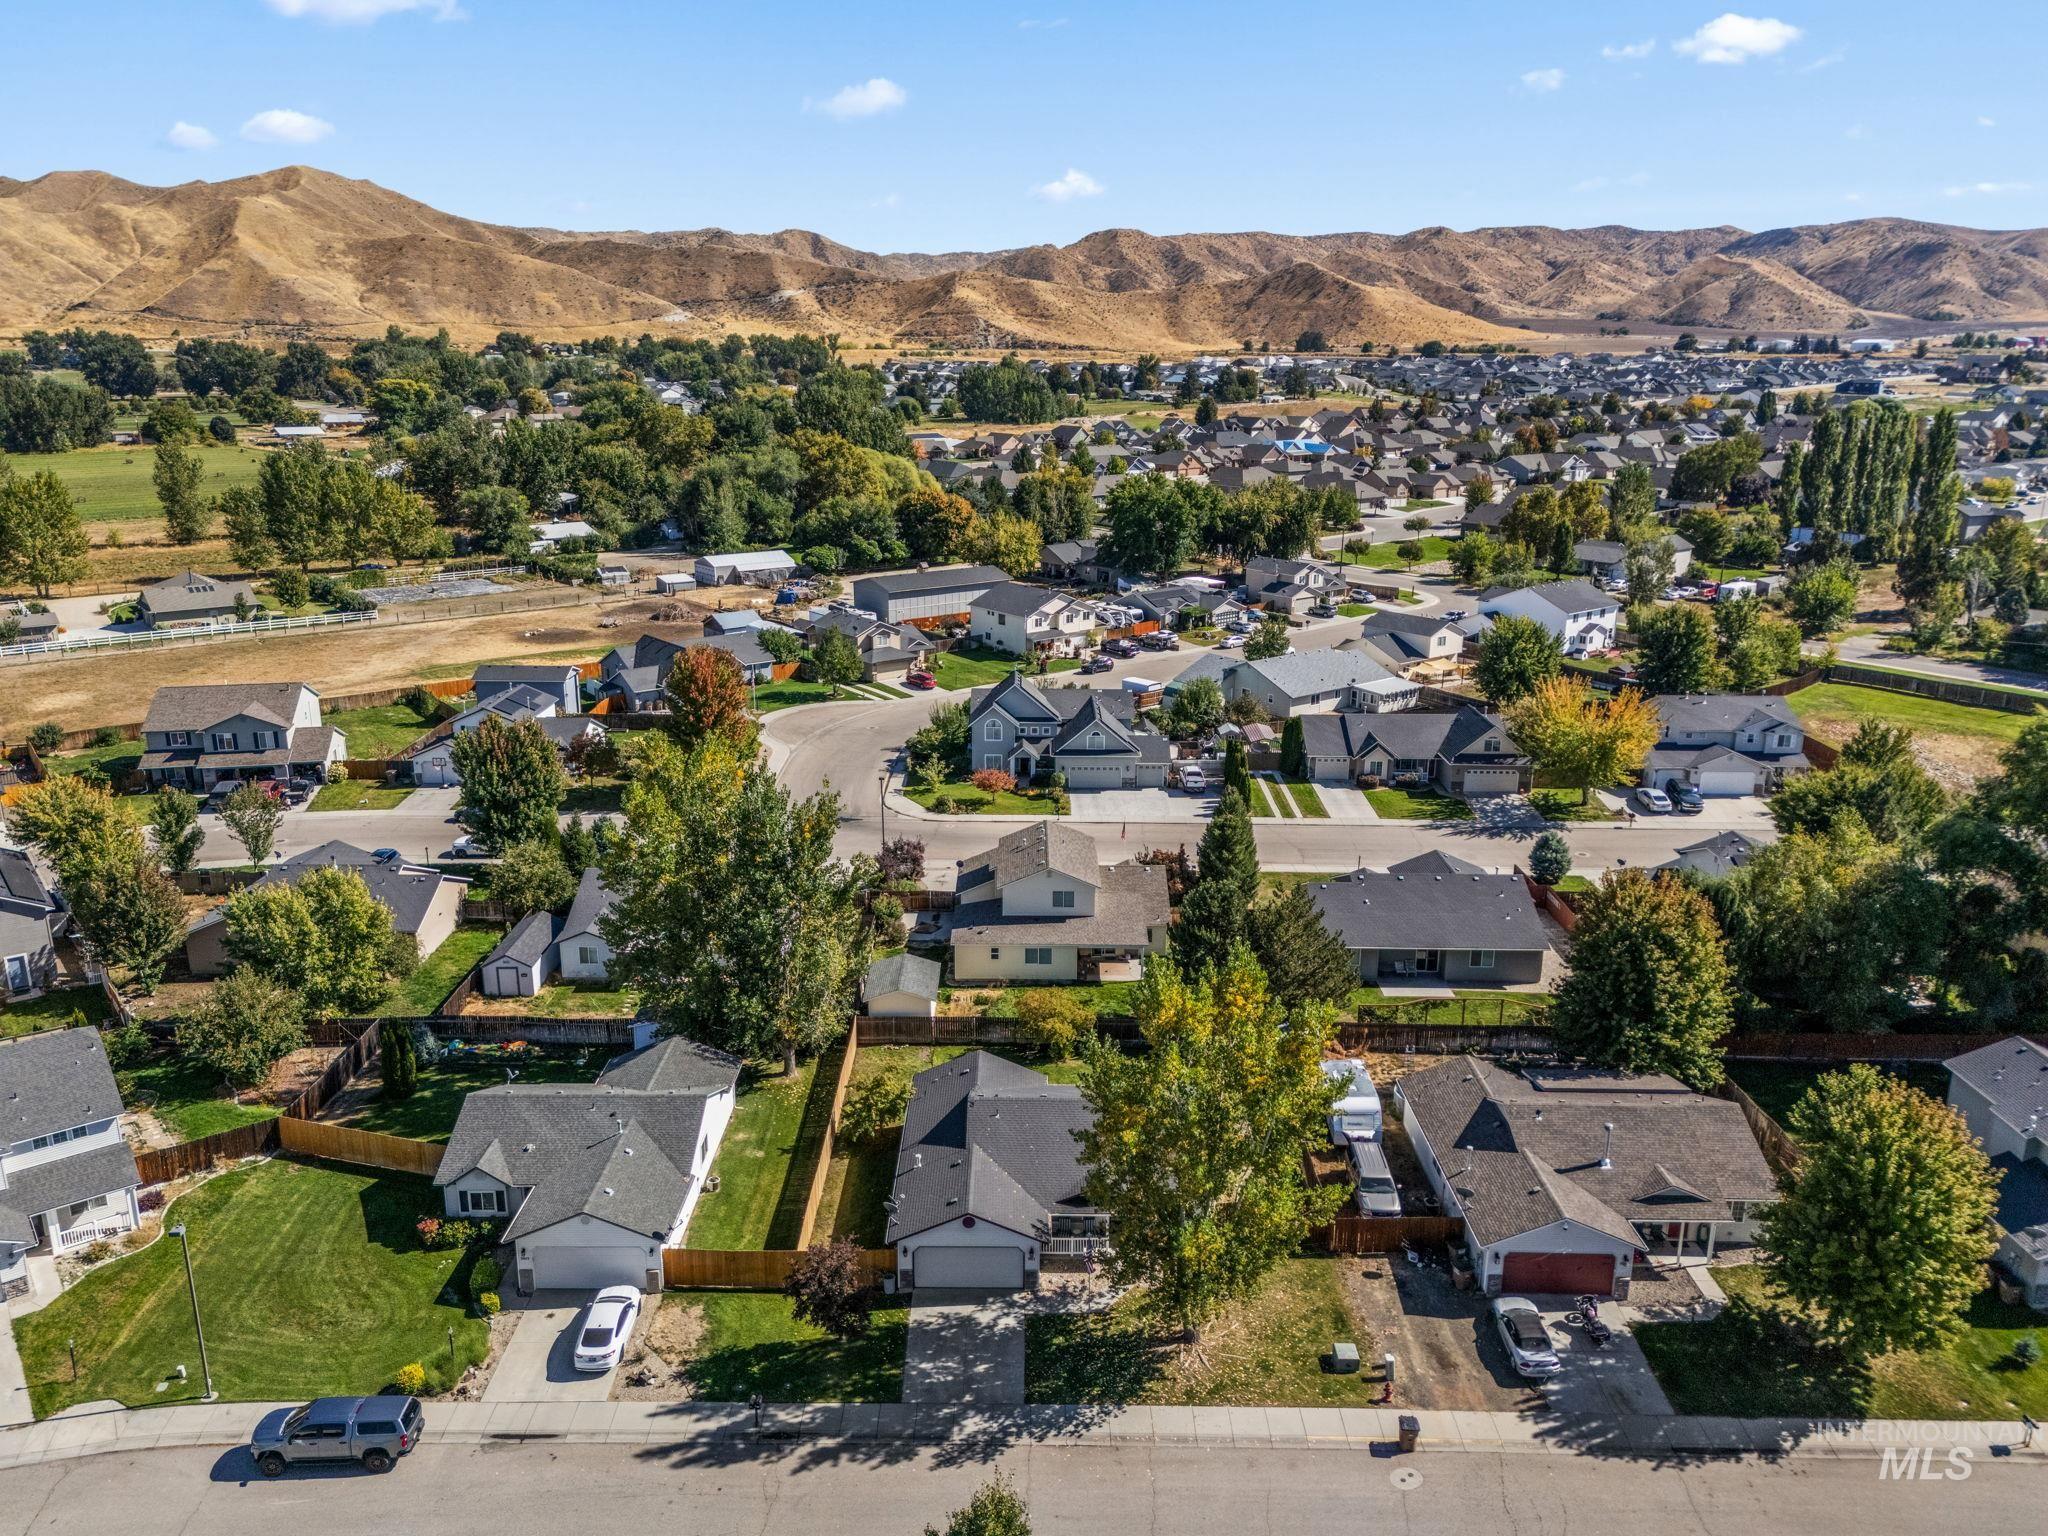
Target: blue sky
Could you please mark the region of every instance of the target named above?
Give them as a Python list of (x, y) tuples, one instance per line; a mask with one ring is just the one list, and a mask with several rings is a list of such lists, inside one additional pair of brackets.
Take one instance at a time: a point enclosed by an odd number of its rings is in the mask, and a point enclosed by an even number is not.
[(807, 227), (864, 248), (940, 251), (1068, 241), (1099, 227), (1310, 232), (1520, 223), (1771, 226), (1883, 214), (2001, 228), (2048, 225), (2048, 176), (2032, 167), (2024, 90), (1999, 86), (1995, 45), (2020, 14), (2008, 6), (1893, 0), (1761, 0), (1742, 12), (1684, 0), (1538, 5), (1525, 0), (1239, 0), (1062, 0), (829, 3), (807, 0), (92, 0), (8, 0), (6, 86), (0, 93), (0, 175), (92, 168), (151, 184), (238, 176), (297, 161), (372, 180), (454, 213), (491, 221), (576, 228)]

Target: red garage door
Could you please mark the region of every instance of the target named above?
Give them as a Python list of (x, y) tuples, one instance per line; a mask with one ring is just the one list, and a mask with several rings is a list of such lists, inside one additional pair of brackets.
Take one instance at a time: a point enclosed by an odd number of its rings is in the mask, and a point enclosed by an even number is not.
[(1516, 1252), (1505, 1256), (1502, 1278), (1502, 1293), (1524, 1294), (1535, 1293), (1611, 1295), (1615, 1269), (1613, 1256), (1599, 1253), (1552, 1253)]

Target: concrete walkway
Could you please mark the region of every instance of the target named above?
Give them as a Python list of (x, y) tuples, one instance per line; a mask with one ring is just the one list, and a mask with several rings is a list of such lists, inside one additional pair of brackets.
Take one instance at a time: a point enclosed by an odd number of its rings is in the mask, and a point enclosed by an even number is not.
[[(450, 1444), (537, 1442), (666, 1445), (766, 1439), (850, 1443), (955, 1443), (980, 1453), (1026, 1442), (1225, 1445), (1244, 1450), (1315, 1447), (1385, 1455), (1397, 1437), (1402, 1410), (1374, 1408), (1142, 1407), (1117, 1409), (1058, 1405), (984, 1408), (888, 1404), (770, 1406), (758, 1418), (745, 1404), (607, 1402), (427, 1403), (427, 1437)], [(1680, 1458), (1757, 1455), (1768, 1458), (1878, 1458), (1886, 1449), (1961, 1446), (2048, 1465), (2048, 1435), (2026, 1449), (2017, 1423), (1707, 1418), (1646, 1415), (1567, 1422), (1535, 1414), (1418, 1411), (1421, 1449), (1501, 1454), (1628, 1456), (1662, 1464)], [(0, 1469), (98, 1454), (180, 1446), (240, 1445), (265, 1412), (284, 1405), (251, 1403), (144, 1409), (81, 1410), (25, 1428), (0, 1431)]]
[[(995, 1406), (1024, 1404), (1026, 1397), (1026, 1344), (1025, 1311), (1015, 1297), (926, 1291), (913, 1304), (909, 1318), (902, 1394), (906, 1404)], [(943, 1299), (926, 1302), (926, 1295)]]
[(0, 1305), (0, 1429), (33, 1423), (33, 1417), (25, 1373), (14, 1339), (10, 1313), (4, 1305)]

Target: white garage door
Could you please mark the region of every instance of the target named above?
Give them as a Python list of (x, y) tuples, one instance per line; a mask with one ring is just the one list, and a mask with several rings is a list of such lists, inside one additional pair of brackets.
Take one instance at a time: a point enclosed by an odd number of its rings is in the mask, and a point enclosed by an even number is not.
[(428, 759), (418, 765), (415, 777), (424, 787), (452, 787), (456, 782), (451, 763), (440, 759)]
[(1125, 781), (1123, 765), (1077, 764), (1066, 769), (1069, 789), (1112, 789), (1122, 787)]
[(649, 1260), (644, 1245), (627, 1246), (541, 1247), (533, 1250), (533, 1285), (539, 1289), (594, 1289), (615, 1285), (631, 1285), (639, 1289), (646, 1285)]
[(1009, 1246), (964, 1247), (919, 1246), (914, 1252), (913, 1283), (917, 1289), (1019, 1289), (1024, 1283), (1023, 1249)]
[(1729, 797), (1749, 794), (1753, 791), (1755, 782), (1754, 775), (1747, 771), (1703, 771), (1699, 776), (1698, 788), (1703, 796), (1714, 797)]
[(1494, 769), (1472, 768), (1466, 770), (1463, 776), (1464, 789), (1467, 794), (1481, 794), (1514, 793), (1519, 787), (1519, 772), (1514, 769)]

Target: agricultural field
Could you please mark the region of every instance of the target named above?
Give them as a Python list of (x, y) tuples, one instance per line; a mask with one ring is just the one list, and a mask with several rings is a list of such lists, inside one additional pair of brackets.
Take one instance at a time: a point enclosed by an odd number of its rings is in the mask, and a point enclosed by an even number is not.
[[(162, 512), (153, 487), (154, 450), (151, 446), (87, 448), (59, 454), (11, 455), (9, 462), (18, 476), (50, 471), (64, 482), (78, 504), (82, 520), (89, 526), (159, 520)], [(201, 493), (211, 498), (234, 486), (253, 482), (261, 464), (262, 450), (209, 442), (191, 449), (202, 461)]]

